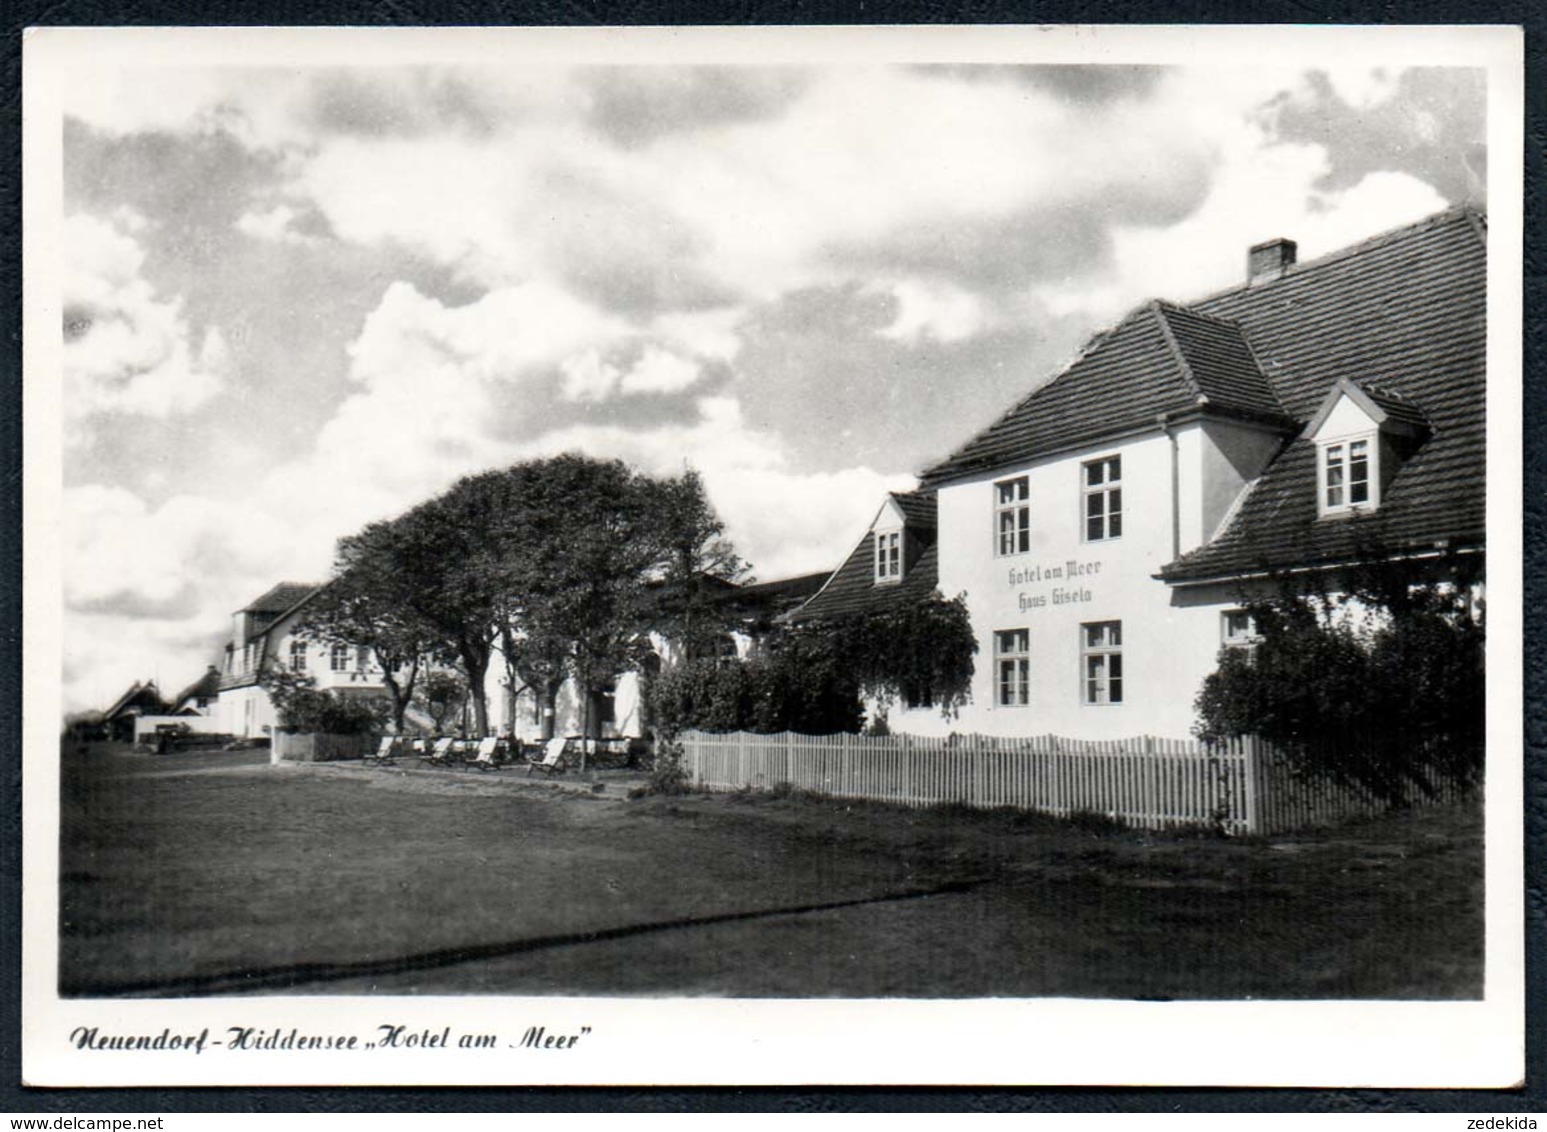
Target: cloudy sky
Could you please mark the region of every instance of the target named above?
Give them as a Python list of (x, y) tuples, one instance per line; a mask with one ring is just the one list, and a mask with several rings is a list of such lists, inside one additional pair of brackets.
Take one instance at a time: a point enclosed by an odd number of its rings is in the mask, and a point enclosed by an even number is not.
[(1248, 244), (1282, 234), (1299, 240), (1303, 259), (1481, 195), (1485, 173), (1483, 72), (1467, 70), (951, 66), (865, 67), (242, 68), (105, 70), (68, 93), (64, 128), (65, 708), (104, 706), (132, 679), (153, 677), (174, 692), (216, 658), (234, 610), (276, 581), (325, 578), (335, 538), (432, 495), (465, 473), (566, 449), (625, 458), (651, 471), (698, 467), (737, 544), (762, 579), (836, 565), (879, 503), (1067, 360), (1087, 336), (1149, 296), (1186, 300), (1238, 281)]

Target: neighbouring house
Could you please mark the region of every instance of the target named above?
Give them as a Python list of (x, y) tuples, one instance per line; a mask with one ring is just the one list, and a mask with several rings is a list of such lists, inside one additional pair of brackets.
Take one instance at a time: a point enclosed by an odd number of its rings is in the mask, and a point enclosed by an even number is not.
[(323, 589), (320, 585), (282, 581), (234, 614), (232, 638), (225, 648), (215, 712), (219, 732), (252, 739), (270, 733), (278, 722), (276, 710), (260, 678), (266, 664), (315, 678), (318, 689), (339, 691), (347, 695), (386, 696), (381, 672), (368, 648), (311, 640), (298, 633), (307, 604)]
[(971, 702), (951, 721), (924, 702), (885, 705), (891, 729), (916, 733), (1055, 734), (1085, 739), (1190, 733), (1194, 698), (1223, 648), (1252, 646), (1255, 631), (1241, 604), (1287, 572), (1311, 572), (1335, 586), (1339, 568), (1371, 555), (1412, 559), (1436, 579), (1480, 577), (1485, 543), (1486, 220), (1462, 207), (1302, 264), (1290, 239), (1251, 247), (1244, 283), (1192, 303), (1148, 302), (1090, 341), (1078, 358), (921, 476), (918, 492), (889, 496), (847, 559), (792, 617), (815, 620), (928, 595), (965, 596), (979, 648)]
[(210, 665), (202, 676), (180, 692), (170, 705), (170, 714), (208, 716), (213, 715), (219, 697), (221, 682), (221, 671), (216, 665)]
[(107, 739), (126, 742), (134, 739), (136, 719), (141, 716), (166, 715), (167, 707), (158, 690), (154, 680), (143, 682), (135, 681), (103, 714), (101, 722)]

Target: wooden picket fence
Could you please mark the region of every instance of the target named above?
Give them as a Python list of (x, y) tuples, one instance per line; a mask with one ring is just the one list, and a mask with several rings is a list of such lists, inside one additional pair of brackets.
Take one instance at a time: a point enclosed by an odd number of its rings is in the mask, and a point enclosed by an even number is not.
[(696, 787), (712, 791), (798, 789), (834, 796), (921, 806), (954, 803), (981, 808), (1008, 807), (1060, 815), (1092, 813), (1139, 828), (1209, 827), (1232, 835), (1278, 833), (1381, 812), (1385, 804), (1362, 792), (1300, 779), (1276, 753), (1252, 736), (1217, 745), (1149, 736), (1107, 741), (1082, 741), (1054, 736), (1003, 738), (974, 735), (948, 737), (713, 733), (689, 731), (681, 735), (685, 770)]

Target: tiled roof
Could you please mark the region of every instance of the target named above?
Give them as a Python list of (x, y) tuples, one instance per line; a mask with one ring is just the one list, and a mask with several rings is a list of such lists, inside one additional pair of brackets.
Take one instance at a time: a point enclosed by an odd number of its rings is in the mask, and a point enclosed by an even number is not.
[(819, 590), (823, 584), (831, 575), (831, 570), (814, 573), (746, 584), (725, 595), (722, 600), (739, 608), (772, 608), (777, 610), (803, 601)]
[(1291, 441), (1238, 503), (1227, 528), (1209, 544), (1163, 569), (1168, 580), (1196, 580), (1294, 563), (1311, 564), (1339, 560), (1367, 540), (1396, 549), (1481, 544), (1484, 532), (1485, 225), (1478, 213), (1460, 207), (1312, 261), (1291, 266), (1276, 280), (1241, 285), (1186, 306), (1152, 301), (1093, 339), (1079, 358), (922, 478), (928, 487), (1154, 428), (1158, 414), (1195, 411), (1288, 426), (1309, 420), (1340, 377), (1357, 384), (1395, 423), (1419, 430), (1423, 440), (1384, 490), (1380, 510), (1358, 522), (1317, 520), (1313, 446), (1303, 439)]
[(1219, 414), (1287, 423), (1282, 406), (1240, 328), (1227, 319), (1154, 301), (1127, 316), (1116, 327), (1094, 338), (1079, 358), (943, 462), (925, 471), (921, 477), (928, 486), (964, 474), (989, 470), (1135, 431), (1152, 429), (1158, 415), (1208, 409)]
[(136, 708), (145, 713), (154, 714), (162, 712), (166, 706), (159, 694), (155, 681), (151, 680), (142, 684), (136, 681), (122, 694), (104, 714), (104, 719), (113, 719), (121, 713), (130, 712)]
[(1427, 419), (1421, 410), (1392, 391), (1365, 383), (1361, 387), (1364, 391), (1391, 419), (1419, 430), (1426, 430), (1429, 426)]
[(923, 492), (916, 491), (904, 493), (898, 492), (889, 493), (890, 499), (897, 505), (904, 515), (905, 527), (909, 529), (932, 530), (936, 529), (938, 512), (937, 495), (933, 492)]
[(1267, 377), (1262, 371), (1240, 326), (1236, 323), (1170, 304), (1157, 302), (1154, 306), (1157, 315), (1165, 325), (1196, 391), (1206, 404), (1272, 420), (1284, 420), (1285, 413)]
[(186, 688), (174, 699), (172, 706), (177, 709), (197, 698), (213, 698), (218, 695), (220, 684), (220, 671), (212, 664), (201, 677)]
[(281, 582), (243, 608), (240, 612), (279, 614), (285, 613), (320, 588), (317, 584)]
[(884, 608), (901, 601), (925, 598), (936, 590), (938, 583), (936, 535), (936, 498), (933, 492), (891, 493), (905, 514), (903, 578), (900, 582), (877, 583), (875, 579), (874, 534), (868, 530), (844, 562), (813, 597), (788, 616), (796, 621), (842, 616)]
[(1315, 445), (1302, 438), (1290, 443), (1241, 501), (1228, 528), (1211, 542), (1163, 569), (1164, 578), (1178, 581), (1225, 577), (1287, 564), (1312, 565), (1342, 561), (1370, 548), (1409, 552), (1482, 546), (1485, 538), (1485, 251), (1482, 220), (1469, 210), (1454, 210), (1316, 261), (1297, 266), (1277, 281), (1226, 292), (1196, 304), (1196, 309), (1240, 323), (1286, 409), (1300, 420), (1309, 419), (1338, 378), (1350, 378), (1396, 420), (1423, 426), (1427, 436), (1398, 469), (1375, 513), (1355, 519), (1317, 519)]

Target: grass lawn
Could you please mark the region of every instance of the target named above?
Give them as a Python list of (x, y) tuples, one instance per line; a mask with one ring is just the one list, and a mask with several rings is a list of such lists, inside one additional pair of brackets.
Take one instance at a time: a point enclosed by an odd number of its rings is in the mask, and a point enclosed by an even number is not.
[(286, 993), (701, 995), (758, 997), (1467, 998), (1482, 994), (1482, 819), (1476, 807), (1440, 807), (1268, 842), (1086, 831), (1038, 815), (903, 809), (823, 800), (744, 795), (638, 799), (573, 794), (493, 775), (266, 765), (267, 753), (146, 756), (102, 744), (81, 753), (71, 744), (63, 756), (60, 991), (67, 996)]

